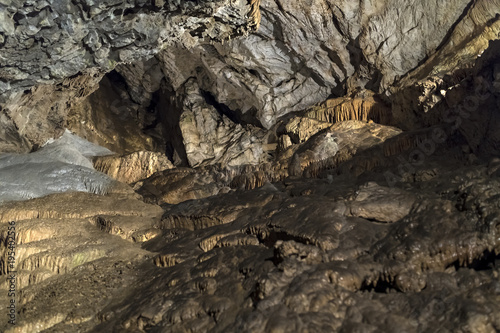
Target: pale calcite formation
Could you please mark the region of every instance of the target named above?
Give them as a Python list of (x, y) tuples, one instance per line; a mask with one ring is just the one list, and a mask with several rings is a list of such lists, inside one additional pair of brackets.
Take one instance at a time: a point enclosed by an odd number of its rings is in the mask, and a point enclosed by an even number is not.
[(134, 183), (138, 181), (149, 177), (157, 172), (173, 168), (173, 165), (165, 155), (157, 152), (141, 151), (121, 156), (113, 155), (93, 158), (93, 165), (95, 169), (104, 173), (116, 180), (126, 183)]
[(355, 98), (343, 98), (329, 99), (308, 111), (305, 116), (322, 121), (333, 123), (341, 122), (349, 120), (357, 120), (366, 122), (371, 121), (378, 123), (387, 125), (391, 123), (391, 109), (382, 101), (373, 96), (373, 93), (365, 92), (366, 96)]

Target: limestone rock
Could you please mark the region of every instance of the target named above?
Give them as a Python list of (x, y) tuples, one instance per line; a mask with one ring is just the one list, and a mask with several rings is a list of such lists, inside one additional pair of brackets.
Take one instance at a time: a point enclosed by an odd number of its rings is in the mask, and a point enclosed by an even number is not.
[[(495, 228), (488, 228), (483, 224), (492, 221), (472, 212), (479, 207), (486, 208), (497, 195), (498, 179), (487, 176), (484, 170), (473, 172), (474, 168), (457, 168), (457, 162), (440, 180), (417, 184), (405, 183), (413, 190), (391, 189), (373, 184), (363, 187), (354, 202), (385, 200), (385, 194), (410, 200), (388, 200), (386, 204), (401, 205), (405, 211), (394, 210), (395, 215), (380, 215), (379, 205), (364, 205), (369, 220), (351, 216), (349, 205), (352, 187), (347, 179), (338, 179), (338, 183), (332, 184), (325, 180), (312, 183), (303, 179), (288, 182), (288, 187), (269, 187), (187, 202), (167, 209), (160, 227), (166, 229), (163, 235), (148, 242), (145, 248), (160, 252), (152, 262), (158, 267), (150, 269), (158, 275), (139, 286), (137, 292), (105, 309), (106, 314), (123, 308), (124, 318), (111, 317), (97, 328), (161, 326), (172, 330), (196, 327), (203, 330), (236, 329), (251, 330), (254, 326), (292, 330), (303, 327), (326, 331), (334, 330), (408, 328), (419, 332), (429, 329), (440, 320), (457, 327), (481, 317), (486, 327), (497, 327), (498, 315), (490, 315), (492, 306), (496, 308), (498, 294), (490, 292), (499, 270), (492, 266), (485, 271), (480, 268), (493, 264), (495, 255), (484, 254), (499, 246)], [(233, 242), (228, 246), (221, 246), (227, 238), (243, 239), (245, 234), (254, 236), (253, 243)], [(457, 321), (456, 312), (467, 309), (471, 302), (476, 306), (476, 312)], [(458, 175), (467, 175), (457, 182), (444, 181)], [(391, 220), (392, 224), (381, 224), (373, 218)], [(310, 189), (297, 195), (293, 187)], [(457, 198), (470, 198), (460, 202), (463, 206), (453, 205)], [(217, 322), (207, 320), (216, 312)], [(132, 302), (138, 306), (133, 310), (128, 305)], [(428, 307), (429, 298), (436, 304)], [(444, 189), (448, 198), (441, 198)], [(418, 308), (419, 316), (412, 315)], [(413, 205), (412, 215), (407, 214)]]
[[(109, 71), (121, 62), (128, 62), (153, 55), (163, 48), (176, 42), (194, 45), (205, 38), (209, 40), (223, 40), (247, 31), (256, 24), (255, 19), (247, 17), (252, 7), (244, 1), (239, 1), (234, 7), (227, 1), (204, 1), (195, 6), (190, 3), (171, 1), (154, 4), (139, 0), (130, 3), (106, 1), (98, 4), (81, 1), (65, 5), (57, 3), (41, 2), (28, 3), (25, 7), (21, 1), (12, 1), (7, 4), (1, 4), (4, 19), (2, 25), (2, 64), (0, 92), (4, 100), (10, 92), (29, 88), (38, 83), (53, 83), (76, 74), (89, 68), (98, 68)], [(255, 6), (251, 13), (256, 16)]]
[[(71, 194), (56, 194), (45, 198), (2, 205), (0, 233), (0, 270), (3, 277), (7, 273), (8, 251), (6, 239), (8, 234), (7, 221), (15, 220), (16, 236), (15, 244), (17, 276), (16, 293), (16, 305), (28, 309), (17, 321), (16, 329), (22, 332), (31, 332), (51, 329), (60, 323), (70, 323), (74, 325), (89, 324), (112, 294), (120, 288), (132, 284), (136, 279), (130, 274), (141, 261), (148, 258), (149, 252), (144, 250), (89, 223), (103, 214), (109, 219), (114, 219), (115, 227), (130, 231), (135, 236), (148, 233), (161, 214), (161, 208), (145, 204), (131, 194), (111, 194), (105, 197), (86, 193), (75, 193)], [(12, 329), (3, 320), (1, 328), (5, 333)], [(1, 293), (0, 300), (2, 304), (9, 301), (6, 297), (7, 293)], [(51, 282), (59, 278), (63, 279), (56, 289)], [(4, 291), (8, 289), (6, 281), (1, 281), (0, 290)], [(53, 309), (41, 315), (40, 309)], [(133, 216), (134, 223), (129, 222)], [(104, 285), (106, 290), (100, 290)]]
[(366, 96), (362, 96), (354, 98), (342, 98), (330, 99), (306, 111), (305, 116), (322, 121), (333, 123), (341, 122), (349, 120), (356, 120), (368, 122), (371, 121), (381, 124), (388, 125), (392, 123), (391, 114), (391, 110), (377, 96), (370, 92), (365, 92)]
[(257, 164), (265, 158), (262, 146), (264, 139), (264, 132), (250, 125), (246, 128), (232, 120), (214, 106), (208, 104), (199, 93), (199, 88), (195, 82), (188, 81), (185, 86), (186, 99), (183, 103), (184, 107), (180, 116), (179, 125), (183, 140), (189, 165), (193, 167), (211, 164), (219, 164), (226, 166), (249, 164)]
[(127, 183), (134, 183), (138, 181), (149, 177), (155, 173), (174, 167), (164, 154), (144, 151), (141, 151), (130, 154), (121, 156), (114, 155), (94, 158), (93, 165), (95, 169), (106, 174), (116, 180)]
[[(332, 96), (339, 97), (368, 89), (377, 92), (386, 91), (404, 77), (394, 92), (425, 78), (427, 74), (442, 76), (457, 70), (457, 63), (471, 62), (487, 48), (487, 41), (497, 38), (496, 1), (483, 0), (473, 4), (465, 0), (457, 0), (443, 4), (430, 0), (402, 7), (397, 0), (386, 1), (376, 4), (351, 4), (347, 1), (335, 2), (324, 0), (307, 3), (282, 4), (278, 1), (239, 1), (233, 7), (223, 0), (215, 2), (202, 2), (198, 11), (193, 4), (180, 4), (170, 1), (147, 5), (141, 1), (113, 6), (72, 4), (69, 8), (54, 5), (21, 7), (16, 1), (1, 5), (5, 8), (3, 59), (22, 58), (24, 68), (8, 63), (4, 64), (2, 91), (13, 91), (3, 96), (9, 100), (3, 107), (1, 119), (7, 129), (5, 149), (25, 151), (51, 137), (57, 137), (67, 116), (64, 106), (69, 101), (86, 96), (96, 88), (96, 82), (90, 82), (76, 92), (68, 94), (66, 84), (57, 98), (42, 102), (42, 95), (55, 95), (46, 90), (27, 98), (20, 90), (28, 91), (36, 84), (76, 80), (74, 76), (94, 77), (88, 81), (98, 81), (104, 72), (114, 69), (123, 75), (129, 84), (130, 97), (144, 108), (164, 80), (170, 84), (174, 92), (184, 99), (187, 91), (184, 86), (188, 78), (194, 78), (199, 86), (246, 123), (271, 128), (284, 114), (305, 109)], [(371, 107), (347, 106), (334, 117), (357, 119)], [(219, 41), (244, 34), (260, 25), (259, 32), (223, 43)], [(30, 114), (38, 120), (26, 123), (28, 109)], [(146, 150), (161, 150), (150, 143)], [(137, 61), (133, 66), (119, 63)], [(41, 69), (40, 63), (50, 64)], [(387, 22), (398, 22), (395, 26)]]
[(58, 85), (51, 85), (45, 84), (26, 89), (11, 95), (8, 102), (0, 106), (1, 110), (2, 131), (0, 131), (0, 139), (2, 151), (9, 152), (27, 152), (40, 147), (49, 139), (57, 138), (62, 135), (66, 127), (66, 120), (69, 112), (68, 103), (76, 103), (96, 90), (103, 74), (96, 70), (87, 70), (62, 80)]
[(498, 61), (498, 41), (492, 41), (484, 52), (484, 57), (478, 58), (473, 68), (466, 69), (457, 76), (448, 76), (443, 79), (431, 78), (418, 82), (411, 86), (399, 91), (394, 95), (392, 105), (394, 120), (397, 126), (407, 129), (416, 129), (441, 124), (449, 127), (458, 132), (465, 137), (467, 144), (474, 153), (493, 155), (498, 152), (497, 144), (500, 140), (496, 134), (499, 127), (498, 114), (495, 110), (498, 106), (498, 90), (495, 86), (495, 65)]
[(352, 215), (381, 222), (394, 222), (408, 215), (416, 198), (413, 194), (402, 191), (398, 189), (382, 187), (374, 183), (368, 183), (357, 191), (354, 199), (348, 206)]
[(160, 89), (161, 82), (164, 77), (161, 67), (156, 58), (153, 57), (143, 61), (138, 61), (131, 64), (120, 64), (114, 69), (126, 80), (128, 91), (132, 100), (137, 103), (148, 107), (152, 100), (152, 95)]
[(70, 191), (81, 191), (93, 193), (104, 194), (113, 189), (121, 187), (117, 183), (104, 174), (94, 170), (90, 159), (95, 156), (112, 154), (109, 150), (86, 141), (72, 134), (67, 129), (63, 136), (54, 141), (50, 142), (38, 151), (28, 154), (4, 154), (0, 156), (0, 202), (15, 200), (24, 200), (43, 196), (49, 194)]
[[(256, 119), (266, 128), (272, 127), (280, 117), (289, 112), (302, 110), (316, 103), (322, 102), (332, 95), (338, 97), (362, 89), (383, 92), (396, 82), (446, 45), (450, 53), (461, 51), (464, 47), (460, 43), (474, 26), (481, 28), (491, 20), (495, 20), (494, 8), (498, 7), (496, 2), (481, 1), (469, 6), (470, 1), (456, 0), (445, 4), (432, 0), (401, 6), (400, 2), (393, 0), (371, 4), (324, 0), (311, 2), (294, 2), (286, 3), (270, 0), (261, 2), (262, 18), (259, 31), (243, 39), (236, 39), (224, 44), (204, 45), (188, 49), (181, 47), (166, 49), (158, 56), (166, 74), (176, 92), (189, 77), (196, 77), (201, 89), (208, 91), (244, 119)], [(431, 63), (436, 66), (445, 66), (449, 58)], [(482, 39), (482, 46), (489, 39), (495, 38), (493, 31)], [(456, 38), (451, 41), (449, 36), (454, 28)], [(471, 14), (462, 18), (464, 11)]]
[(290, 119), (284, 126), (284, 132), (282, 135), (287, 137), (290, 143), (282, 145), (281, 148), (282, 151), (289, 147), (292, 143), (297, 144), (304, 143), (311, 137), (320, 131), (331, 126), (331, 122), (320, 121), (312, 118), (296, 116)]
[[(68, 107), (94, 91), (103, 74), (112, 70), (120, 63), (138, 61), (144, 58), (150, 58), (161, 50), (175, 44), (191, 47), (198, 44), (226, 40), (231, 37), (246, 34), (256, 26), (259, 14), (258, 7), (245, 1), (232, 2), (227, 0), (204, 1), (196, 5), (171, 0), (153, 5), (143, 0), (132, 2), (120, 2), (112, 1), (96, 3), (85, 1), (64, 4), (42, 1), (25, 4), (17, 0), (0, 4), (2, 16), (0, 32), (0, 121), (6, 132), (0, 132), (0, 141), (7, 141), (0, 148), (14, 152), (25, 152), (44, 143), (47, 139), (60, 136), (67, 120)], [(148, 95), (141, 97), (138, 89), (132, 97), (141, 103)], [(156, 79), (157, 73), (149, 72)], [(152, 89), (157, 82), (147, 88)]]
[(165, 142), (161, 138), (161, 131), (157, 130), (155, 125), (157, 114), (147, 111), (149, 105), (143, 106), (134, 102), (126, 88), (126, 82), (116, 73), (111, 73), (101, 80), (96, 91), (80, 101), (71, 105), (66, 119), (68, 128), (81, 137), (100, 145), (120, 154), (126, 154), (138, 151), (164, 151)]
[[(110, 2), (74, 1), (66, 6), (52, 1), (0, 1), (0, 127), (0, 151), (32, 153), (0, 155), (0, 193), (16, 196), (0, 204), (0, 277), (9, 274), (9, 244), (16, 243), (17, 285), (16, 327), (0, 322), (0, 331), (44, 332), (359, 332), (500, 331), (500, 215), (498, 201), (500, 194), (500, 81), (497, 0), (427, 0), (409, 3), (394, 0), (353, 2), (344, 0), (282, 1), (277, 0)], [(0, 305), (8, 304), (9, 280), (0, 283)], [(96, 167), (131, 184), (127, 185), (94, 170), (89, 158), (95, 158)], [(102, 148), (63, 133), (67, 125), (77, 134)], [(12, 242), (9, 232), (15, 222), (17, 238)], [(23, 195), (37, 198), (18, 201)]]
[(443, 41), (437, 51), (427, 59), (425, 63), (414, 70), (400, 84), (404, 86), (414, 81), (421, 80), (428, 76), (434, 76), (452, 73), (465, 67), (473, 65), (476, 60), (488, 47), (488, 41), (499, 39), (500, 27), (500, 21), (496, 14), (500, 5), (498, 0), (487, 1), (483, 0), (468, 4), (461, 18), (449, 32), (449, 37)]
[[(373, 123), (366, 123), (354, 120), (337, 123), (326, 130), (319, 133), (308, 142), (307, 142), (294, 153), (296, 157), (291, 160), (300, 161), (300, 169), (297, 170), (299, 175), (306, 174), (312, 176), (318, 175), (319, 170), (331, 169), (337, 167), (343, 163), (348, 164), (351, 159), (356, 155), (370, 154), (370, 150), (383, 150), (383, 146), (388, 145), (392, 139), (398, 136), (402, 132), (398, 129), (393, 127), (380, 125)], [(362, 167), (369, 167), (370, 162), (369, 158), (362, 163), (358, 160), (354, 163), (356, 167), (361, 169), (360, 173), (367, 170)]]
[[(421, 128), (427, 126), (435, 124), (439, 122), (439, 111), (436, 112), (436, 109), (440, 109), (442, 101), (445, 101), (445, 96), (449, 97), (451, 95), (449, 92), (450, 87), (442, 80), (436, 77), (431, 77), (417, 82), (410, 86), (395, 93), (392, 97), (392, 108), (393, 124), (405, 130)], [(451, 83), (452, 88), (456, 83)]]
[[(56, 331), (101, 331), (154, 329), (179, 330), (248, 331), (266, 329), (333, 331), (405, 329), (423, 333), (445, 323), (452, 331), (471, 324), (494, 330), (498, 327), (498, 253), (500, 249), (497, 205), (500, 183), (496, 159), (487, 164), (469, 164), (461, 147), (453, 147), (455, 138), (451, 136), (436, 144), (436, 151), (426, 156), (426, 163), (407, 162), (413, 169), (405, 170), (408, 175), (391, 184), (386, 183), (385, 173), (399, 174), (400, 158), (413, 150), (435, 129), (406, 132), (387, 126), (359, 121), (347, 121), (334, 124), (296, 147), (321, 147), (327, 133), (343, 140), (333, 156), (338, 158), (333, 169), (326, 169), (330, 177), (317, 178), (291, 177), (251, 190), (240, 189), (197, 198), (177, 204), (150, 205), (143, 202), (129, 190), (101, 196), (84, 193), (59, 194), (0, 206), (1, 238), (6, 236), (6, 222), (15, 219), (19, 224), (19, 256), (22, 297), (19, 303), (19, 327), (26, 331), (39, 327)], [(190, 188), (190, 179), (205, 179), (204, 189), (229, 182), (234, 177), (230, 169), (205, 168), (164, 170), (144, 181), (174, 187), (175, 173), (181, 181), (180, 193)], [(380, 159), (380, 166), (365, 167), (361, 161), (373, 155)], [(44, 305), (48, 303), (65, 305), (59, 311)], [(144, 242), (140, 249), (122, 239)], [(240, 174), (252, 170), (239, 166), (234, 172)], [(418, 176), (429, 172), (434, 169), (435, 177)], [(44, 251), (50, 241), (52, 252)], [(76, 230), (81, 236), (68, 235)]]
[(176, 168), (156, 173), (146, 180), (138, 182), (134, 186), (137, 192), (143, 196), (147, 202), (152, 202), (160, 204), (176, 204), (188, 200), (205, 198), (216, 194), (227, 189), (228, 183), (228, 178), (221, 172), (214, 168), (198, 169)]

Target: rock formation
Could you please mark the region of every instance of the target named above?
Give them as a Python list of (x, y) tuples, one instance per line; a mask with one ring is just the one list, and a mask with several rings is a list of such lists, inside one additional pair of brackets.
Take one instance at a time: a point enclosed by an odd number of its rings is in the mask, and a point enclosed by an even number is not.
[(0, 323), (3, 332), (500, 332), (500, 31), (499, 0), (469, 0), (404, 2), (399, 0), (369, 1), (320, 0), (308, 1), (253, 0), (177, 1), (32, 1), (0, 0), (0, 307), (5, 310)]
[(93, 165), (95, 169), (102, 172), (119, 181), (126, 183), (133, 183), (151, 176), (157, 172), (172, 168), (174, 168), (172, 164), (164, 154), (144, 151), (140, 151), (123, 156), (111, 155), (94, 157)]

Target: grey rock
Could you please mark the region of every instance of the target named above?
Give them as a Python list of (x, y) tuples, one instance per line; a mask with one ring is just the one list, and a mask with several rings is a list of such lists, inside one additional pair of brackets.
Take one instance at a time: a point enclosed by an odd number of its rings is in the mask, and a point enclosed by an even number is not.
[(49, 143), (38, 151), (30, 154), (0, 154), (0, 202), (32, 199), (54, 193), (61, 193), (69, 191), (80, 191), (93, 193), (104, 194), (115, 185), (113, 180), (104, 174), (94, 170), (90, 158), (95, 156), (108, 155), (113, 153), (102, 147), (97, 146), (77, 137), (66, 131), (62, 137)]
[(183, 87), (181, 96), (185, 96), (179, 121), (179, 125), (189, 165), (195, 167), (209, 164), (219, 164), (223, 166), (231, 166), (249, 164), (257, 164), (265, 161), (266, 157), (262, 147), (265, 137), (265, 132), (250, 125), (244, 126), (233, 121), (214, 105), (209, 105), (201, 94), (200, 89), (194, 80), (188, 80)]
[[(247, 16), (251, 7), (244, 1), (239, 1), (233, 4), (228, 1), (202, 1), (196, 4), (171, 0), (156, 6), (142, 0), (133, 2), (109, 1), (96, 3), (92, 1), (78, 1), (69, 3), (56, 1), (25, 3), (17, 1), (2, 4), (0, 27), (4, 41), (0, 50), (0, 64), (2, 68), (15, 68), (18, 72), (8, 75), (4, 72), (0, 73), (0, 77), (3, 82), (16, 82), (9, 87), (2, 87), (0, 103), (10, 99), (11, 94), (38, 83), (55, 83), (90, 68), (97, 68), (107, 71), (112, 69), (120, 62), (133, 62), (151, 56), (177, 42), (186, 45), (195, 45), (201, 41), (214, 41), (227, 39), (233, 35), (240, 35), (250, 30), (252, 25)], [(49, 70), (48, 75), (44, 74), (45, 69)]]

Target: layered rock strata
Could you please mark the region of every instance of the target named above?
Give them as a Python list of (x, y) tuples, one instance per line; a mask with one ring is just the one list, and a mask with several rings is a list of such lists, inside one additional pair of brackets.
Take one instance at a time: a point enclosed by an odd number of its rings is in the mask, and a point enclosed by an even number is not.
[(0, 331), (11, 332), (358, 332), (500, 331), (500, 212), (500, 58), (498, 0), (424, 1), (409, 3), (393, 0), (362, 2), (321, 0), (286, 2), (277, 0), (113, 2), (74, 1), (66, 5), (56, 2), (0, 1), (0, 252), (0, 306), (10, 303), (8, 295), (9, 232), (14, 220), (16, 228), (16, 327), (0, 322)]

